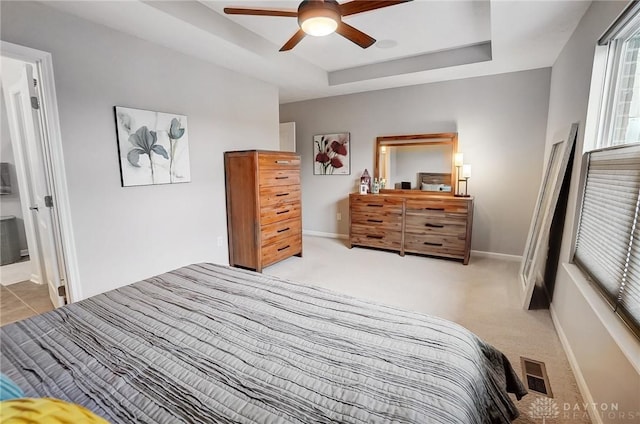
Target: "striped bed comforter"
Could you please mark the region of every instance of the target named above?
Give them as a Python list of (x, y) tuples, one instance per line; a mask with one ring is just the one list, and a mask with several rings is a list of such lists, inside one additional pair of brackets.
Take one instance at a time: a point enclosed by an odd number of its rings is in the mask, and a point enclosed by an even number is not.
[(1, 369), (32, 397), (54, 397), (81, 404), (113, 423), (383, 423), (508, 423), (519, 414), (505, 391), (514, 391), (519, 398), (526, 392), (505, 356), (456, 323), (425, 315), (399, 310), (255, 273), (212, 264), (197, 264), (179, 269), (1, 328)]

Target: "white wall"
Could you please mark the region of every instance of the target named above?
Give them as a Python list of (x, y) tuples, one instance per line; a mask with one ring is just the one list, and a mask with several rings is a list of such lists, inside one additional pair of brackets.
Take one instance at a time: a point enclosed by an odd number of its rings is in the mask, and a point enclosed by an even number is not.
[[(605, 305), (602, 299), (569, 261), (575, 227), (575, 218), (580, 172), (580, 160), (576, 160), (574, 164), (560, 260), (563, 265), (559, 267), (553, 295), (552, 312), (559, 333), (564, 339), (577, 379), (586, 401), (602, 404), (618, 404), (619, 414), (597, 414), (604, 423), (636, 422), (640, 416), (640, 341), (633, 336)], [(547, 149), (555, 141), (554, 134), (560, 133), (573, 122), (579, 122), (580, 126), (576, 149), (579, 159), (583, 148), (586, 116), (595, 46), (597, 40), (628, 2), (606, 2), (595, 2), (591, 5), (552, 68), (550, 99), (547, 133)], [(634, 419), (629, 418), (629, 411), (636, 414)]]
[[(216, 236), (226, 236), (223, 151), (255, 148), (278, 149), (278, 93), (276, 87), (182, 54), (55, 10), (41, 3), (2, 1), (0, 35), (1, 39), (52, 53), (75, 241), (77, 249), (83, 298), (190, 263), (202, 261), (228, 263), (227, 247), (217, 247)], [(114, 111), (116, 105), (188, 115), (192, 183), (122, 188), (120, 182)]]
[[(302, 157), (303, 228), (307, 230), (331, 233), (348, 234), (348, 194), (356, 189), (356, 182), (366, 167), (373, 176), (375, 138), (384, 135), (459, 132), (459, 151), (464, 152), (466, 162), (472, 164), (473, 176), (469, 181), (469, 193), (475, 197), (472, 249), (516, 255), (522, 255), (541, 177), (549, 92), (550, 68), (536, 70), (399, 88), (285, 104), (280, 107), (280, 121), (296, 121), (297, 151)], [(313, 176), (312, 135), (337, 132), (351, 132), (351, 176)], [(336, 212), (340, 212), (344, 220), (336, 222)]]

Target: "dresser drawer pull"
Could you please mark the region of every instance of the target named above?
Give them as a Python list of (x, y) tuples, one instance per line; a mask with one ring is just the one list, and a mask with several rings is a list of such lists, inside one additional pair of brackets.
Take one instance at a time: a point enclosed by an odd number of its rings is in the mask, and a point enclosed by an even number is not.
[(278, 251), (282, 251), (287, 249), (291, 246), (289, 245), (287, 245), (283, 247), (277, 249)]
[(278, 176), (274, 178), (277, 180), (287, 179), (290, 177), (288, 176)]
[(384, 237), (385, 236), (375, 235), (368, 235), (365, 237), (373, 239), (383, 239)]
[(436, 228), (443, 228), (444, 226), (445, 225), (441, 225), (435, 224), (427, 223), (426, 222), (425, 227)]
[(291, 162), (288, 160), (276, 160), (275, 163), (278, 164), (288, 164)]
[(385, 205), (379, 204), (367, 204), (368, 207), (382, 207)]
[(281, 229), (277, 230), (277, 233), (280, 233), (290, 230), (290, 227), (288, 227)]
[(366, 220), (369, 222), (378, 223), (382, 223), (383, 221), (384, 220), (368, 219)]
[(427, 242), (423, 242), (424, 245), (433, 246), (443, 246), (443, 244), (441, 243), (435, 243)]
[(428, 207), (424, 208), (425, 210), (436, 211), (443, 211), (446, 209), (444, 208), (439, 208)]
[(276, 212), (276, 214), (282, 214), (289, 213), (290, 211), (288, 208), (287, 210), (281, 211)]
[(291, 193), (279, 193), (275, 195), (277, 196), (276, 197), (288, 196)]

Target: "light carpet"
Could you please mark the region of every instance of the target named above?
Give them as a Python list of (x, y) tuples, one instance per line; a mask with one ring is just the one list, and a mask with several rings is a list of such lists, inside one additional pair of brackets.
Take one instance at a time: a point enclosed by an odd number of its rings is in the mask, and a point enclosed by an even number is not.
[[(520, 356), (545, 362), (553, 395), (552, 402), (532, 392), (516, 403), (522, 415), (514, 423), (542, 423), (545, 415), (556, 423), (574, 424), (591, 422), (586, 413), (565, 410), (583, 402), (548, 310), (525, 311), (520, 307), (519, 262), (483, 257), (472, 256), (469, 265), (465, 266), (460, 262), (412, 255), (400, 256), (396, 253), (355, 247), (349, 250), (344, 240), (305, 236), (303, 242), (303, 258), (293, 257), (264, 269), (264, 273), (303, 283), (322, 287), (375, 302), (442, 317), (463, 325), (500, 350), (508, 357), (516, 371), (521, 375)], [(551, 406), (547, 413), (537, 406)]]

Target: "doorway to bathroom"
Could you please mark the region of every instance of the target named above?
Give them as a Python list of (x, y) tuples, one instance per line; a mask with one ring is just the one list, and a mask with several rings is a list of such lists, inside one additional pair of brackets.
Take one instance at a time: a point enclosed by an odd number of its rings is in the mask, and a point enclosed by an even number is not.
[[(48, 53), (0, 41), (2, 74), (0, 80), (2, 93), (0, 97), (1, 107), (0, 193), (0, 229), (1, 253), (0, 282), (2, 286), (2, 303), (3, 315), (19, 306), (26, 307), (37, 313), (47, 310), (46, 299), (53, 309), (74, 300), (69, 274), (74, 274), (72, 266), (75, 262), (61, 143), (51, 57)], [(8, 302), (14, 297), (20, 302), (7, 306)], [(38, 305), (28, 304), (35, 299), (42, 298)]]

